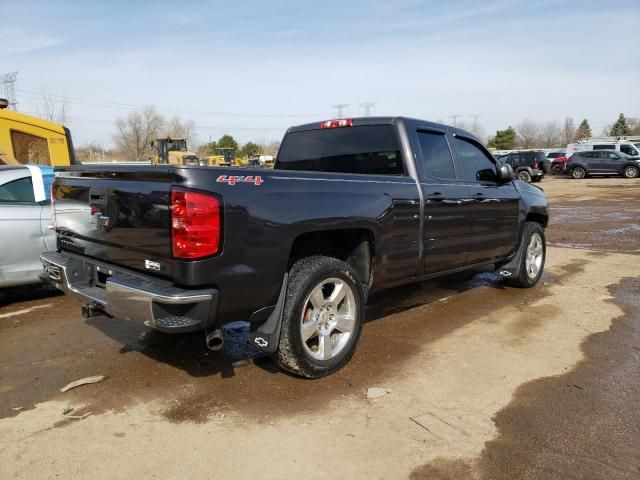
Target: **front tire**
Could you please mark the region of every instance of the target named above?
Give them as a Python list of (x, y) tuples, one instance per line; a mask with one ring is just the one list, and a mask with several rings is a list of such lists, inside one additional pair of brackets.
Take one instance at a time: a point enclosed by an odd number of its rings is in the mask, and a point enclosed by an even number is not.
[(637, 178), (640, 174), (640, 170), (638, 167), (632, 166), (628, 166), (623, 169), (623, 177), (628, 178)]
[(571, 176), (575, 179), (584, 179), (586, 176), (586, 172), (584, 168), (580, 167), (574, 167), (571, 171)]
[(530, 288), (536, 285), (541, 277), (543, 272), (546, 258), (546, 243), (544, 231), (541, 225), (535, 222), (526, 222), (524, 228), (519, 252), (520, 260), (516, 272), (510, 277), (505, 279), (505, 283), (508, 285), (521, 288)]
[(312, 256), (297, 261), (290, 270), (278, 350), (273, 355), (276, 362), (284, 369), (296, 375), (308, 378), (317, 378), (333, 373), (345, 365), (352, 356), (362, 328), (364, 307), (364, 292), (358, 276), (349, 265), (337, 259), (323, 256)]

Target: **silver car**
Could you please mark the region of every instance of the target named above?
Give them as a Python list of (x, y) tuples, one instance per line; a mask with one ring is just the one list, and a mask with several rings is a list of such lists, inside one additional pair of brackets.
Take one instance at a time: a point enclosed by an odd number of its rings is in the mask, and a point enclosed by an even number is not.
[(53, 175), (52, 169), (30, 166), (0, 166), (0, 288), (39, 283), (42, 266), (39, 258), (42, 253), (56, 248), (55, 232), (47, 227), (51, 224), (51, 210), (47, 184), (51, 182)]

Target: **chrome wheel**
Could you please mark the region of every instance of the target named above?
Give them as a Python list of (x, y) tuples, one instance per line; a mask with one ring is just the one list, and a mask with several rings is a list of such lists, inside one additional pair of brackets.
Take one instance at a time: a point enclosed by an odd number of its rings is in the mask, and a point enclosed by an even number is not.
[(623, 173), (626, 178), (635, 178), (639, 176), (640, 171), (637, 167), (629, 166), (624, 169)]
[(535, 279), (541, 270), (543, 261), (544, 251), (542, 239), (539, 233), (535, 232), (531, 235), (526, 252), (526, 260), (525, 265), (527, 274), (530, 279)]
[(572, 169), (572, 177), (576, 179), (580, 179), (584, 178), (586, 173), (585, 170), (579, 167)]
[(356, 324), (357, 307), (354, 293), (348, 283), (338, 278), (329, 278), (315, 286), (303, 304), (300, 326), (301, 338), (306, 352), (313, 358), (319, 360), (329, 360), (339, 354), (348, 343)]

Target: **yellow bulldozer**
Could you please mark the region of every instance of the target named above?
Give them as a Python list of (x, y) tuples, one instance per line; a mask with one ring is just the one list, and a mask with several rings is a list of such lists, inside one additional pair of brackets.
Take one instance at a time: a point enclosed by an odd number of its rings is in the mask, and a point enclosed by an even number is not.
[(200, 165), (199, 159), (196, 153), (190, 152), (187, 148), (187, 140), (184, 138), (173, 138), (168, 137), (164, 138), (159, 138), (151, 142), (151, 146), (154, 150), (151, 160), (151, 164), (191, 165)]

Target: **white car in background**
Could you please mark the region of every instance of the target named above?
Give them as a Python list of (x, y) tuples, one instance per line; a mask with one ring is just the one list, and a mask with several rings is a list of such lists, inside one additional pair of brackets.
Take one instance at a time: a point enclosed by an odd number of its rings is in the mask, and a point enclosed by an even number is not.
[(39, 283), (43, 269), (39, 257), (44, 252), (56, 249), (56, 241), (55, 232), (48, 228), (51, 222), (49, 187), (53, 180), (53, 168), (31, 165), (0, 166), (0, 288), (11, 287)]
[(584, 141), (576, 143), (568, 144), (566, 150), (566, 157), (569, 158), (576, 152), (580, 152), (596, 150), (613, 150), (618, 151), (630, 156), (640, 156), (640, 141), (622, 140), (601, 140), (599, 141), (594, 140), (590, 141)]

